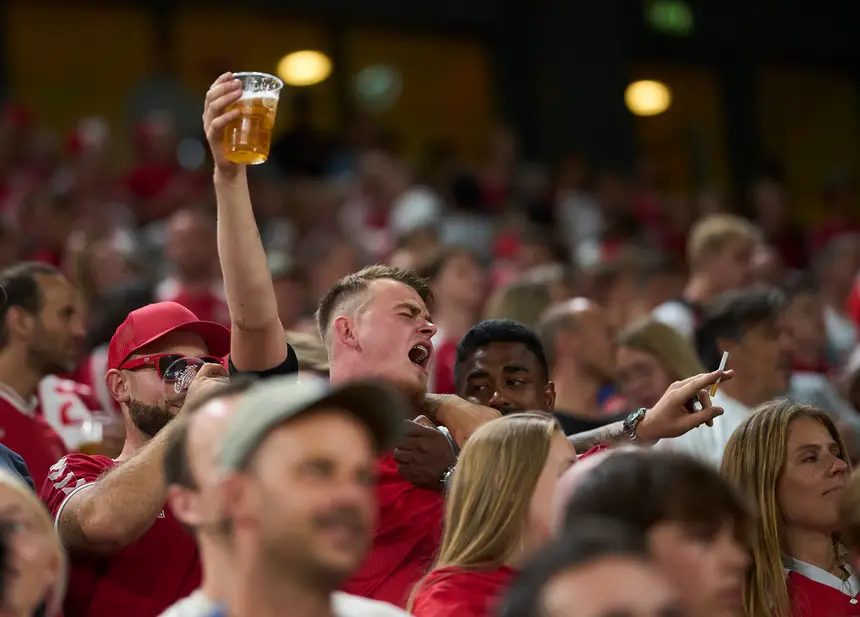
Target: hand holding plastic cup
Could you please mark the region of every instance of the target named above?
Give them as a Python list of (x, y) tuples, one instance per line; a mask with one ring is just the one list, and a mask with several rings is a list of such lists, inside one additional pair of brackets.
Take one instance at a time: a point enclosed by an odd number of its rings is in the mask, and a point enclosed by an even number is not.
[(231, 162), (238, 164), (252, 165), (261, 164), (267, 160), (270, 152), (272, 132), (274, 126), (279, 98), (283, 83), (279, 78), (268, 74), (255, 72), (241, 72), (232, 74), (234, 78), (242, 82), (242, 95), (240, 99), (228, 107), (227, 112), (238, 108), (239, 116), (225, 127), (224, 132), (225, 157)]

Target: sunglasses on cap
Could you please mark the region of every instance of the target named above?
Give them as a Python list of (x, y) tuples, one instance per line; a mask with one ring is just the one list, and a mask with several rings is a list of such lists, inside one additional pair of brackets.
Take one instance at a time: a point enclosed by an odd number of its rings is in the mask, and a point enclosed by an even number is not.
[(128, 370), (132, 370), (150, 366), (154, 366), (159, 377), (166, 381), (177, 381), (183, 377), (189, 365), (197, 367), (200, 363), (209, 364), (207, 363), (222, 364), (218, 358), (206, 356), (196, 357), (190, 357), (179, 354), (163, 353), (161, 354), (153, 354), (126, 361), (118, 368)]

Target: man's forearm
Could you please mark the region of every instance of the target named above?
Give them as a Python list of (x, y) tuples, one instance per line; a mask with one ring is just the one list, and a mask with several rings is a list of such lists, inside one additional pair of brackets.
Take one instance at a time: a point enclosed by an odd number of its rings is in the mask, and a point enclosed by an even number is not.
[(175, 425), (171, 423), (131, 458), (114, 468), (97, 481), (94, 486), (82, 495), (83, 500), (76, 510), (77, 525), (87, 538), (98, 544), (111, 544), (126, 545), (134, 541), (144, 534), (157, 518), (164, 507), (166, 499), (166, 488), (163, 469), (163, 462), (166, 445)]
[(278, 307), (264, 249), (254, 216), (245, 172), (241, 171), (235, 175), (225, 176), (216, 170), (214, 180), (218, 213), (218, 251), (233, 330), (231, 353), (234, 365), (241, 370), (264, 370), (279, 365), (287, 356), (286, 344), (278, 315)]
[(631, 443), (630, 437), (626, 433), (623, 422), (617, 422), (589, 431), (569, 436), (568, 439), (572, 442), (576, 449), (577, 453), (581, 454), (598, 445), (605, 445), (609, 446), (621, 443)]

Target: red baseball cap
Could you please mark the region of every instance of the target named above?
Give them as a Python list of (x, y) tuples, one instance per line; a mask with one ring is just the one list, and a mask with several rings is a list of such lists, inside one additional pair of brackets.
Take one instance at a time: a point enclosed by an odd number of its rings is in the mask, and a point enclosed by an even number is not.
[(200, 336), (207, 346), (209, 355), (219, 358), (228, 354), (230, 349), (230, 332), (228, 328), (218, 323), (199, 320), (192, 311), (175, 302), (164, 301), (147, 305), (130, 313), (111, 338), (108, 355), (108, 369), (118, 369), (127, 358), (141, 348), (173, 332), (188, 332)]

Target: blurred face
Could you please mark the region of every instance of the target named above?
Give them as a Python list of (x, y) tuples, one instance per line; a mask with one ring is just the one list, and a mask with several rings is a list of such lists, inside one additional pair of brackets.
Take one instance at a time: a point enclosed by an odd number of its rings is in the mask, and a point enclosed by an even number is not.
[[(172, 388), (166, 388), (154, 365), (146, 365), (132, 370), (110, 370), (107, 377), (108, 386), (116, 400), (127, 408), (130, 421), (145, 437), (153, 437), (172, 420), (181, 408), (184, 397), (167, 399)], [(167, 353), (188, 357), (202, 357), (208, 355), (208, 350), (202, 338), (195, 334), (179, 332), (168, 335), (132, 355), (132, 359), (139, 358), (147, 355)]]
[(821, 297), (817, 294), (810, 293), (800, 295), (794, 298), (786, 310), (785, 324), (792, 336), (795, 345), (817, 353), (824, 353), (827, 342), (826, 331), (824, 321), (824, 305)]
[(782, 283), (784, 276), (784, 265), (781, 257), (777, 251), (768, 245), (758, 245), (754, 251), (751, 263), (751, 282), (768, 285), (778, 286)]
[(651, 408), (674, 381), (663, 365), (655, 356), (643, 351), (627, 347), (619, 347), (616, 357), (616, 368), (617, 382), (630, 408)]
[(573, 349), (582, 368), (599, 380), (608, 382), (614, 377), (615, 363), (615, 346), (612, 328), (604, 311), (595, 305), (591, 305), (587, 308), (578, 312)]
[(581, 567), (574, 567), (555, 577), (546, 584), (542, 596), (545, 617), (681, 617), (682, 613), (675, 595), (665, 579), (653, 565), (642, 560), (626, 557), (609, 556), (598, 559)]
[(798, 529), (813, 530), (829, 534), (838, 531), (838, 507), (848, 475), (848, 466), (838, 445), (824, 425), (813, 418), (800, 418), (790, 423), (786, 448), (787, 454), (783, 471), (777, 485), (777, 498), (779, 507), (787, 529)]
[(737, 540), (731, 526), (727, 525), (715, 535), (702, 533), (681, 523), (667, 522), (655, 526), (649, 533), (650, 549), (656, 564), (662, 569), (668, 580), (672, 581), (688, 614), (692, 616), (725, 617), (740, 617), (743, 613), (744, 576), (749, 565), (749, 556), (743, 545)]
[(708, 272), (717, 293), (742, 288), (749, 283), (751, 276), (752, 257), (755, 246), (750, 240), (740, 237), (728, 238), (720, 250), (714, 252), (709, 262)]
[[(180, 521), (197, 529), (197, 534), (205, 534), (215, 525), (222, 520), (223, 514), (222, 494), (220, 488), (221, 476), (217, 462), (218, 453), (226, 428), (234, 413), (237, 396), (217, 398), (201, 407), (193, 416), (188, 427), (187, 440), (187, 451), (190, 468), (195, 480), (196, 491), (185, 487), (171, 486), (169, 492), (169, 500), (171, 509)], [(212, 385), (207, 387), (217, 387), (219, 382), (211, 380)]]
[(374, 455), (371, 440), (365, 425), (344, 410), (327, 408), (303, 414), (274, 430), (259, 447), (248, 473), (230, 479), (236, 483), (227, 489), (235, 492), (229, 501), (236, 543), (248, 542), (265, 562), (266, 569), (279, 570), (329, 590), (337, 588), (360, 564), (370, 543), (375, 518)]
[(432, 323), (425, 303), (412, 287), (393, 280), (386, 279), (371, 282), (352, 318), (342, 316), (335, 319), (334, 328), (339, 339), (354, 351), (361, 354), (361, 365), (367, 376), (380, 378), (399, 387), (409, 395), (424, 394), (426, 388), (433, 352), (432, 337), (437, 329)]
[(58, 582), (61, 563), (54, 530), (42, 521), (32, 505), (14, 488), (0, 485), (0, 522), (7, 530), (8, 553), (4, 567), (4, 575), (7, 579), (3, 602), (5, 611), (9, 614), (32, 615)]
[(832, 261), (828, 266), (825, 273), (825, 280), (831, 281), (835, 284), (843, 288), (848, 288), (852, 286), (860, 268), (860, 241), (850, 246), (846, 246)]
[(214, 265), (217, 261), (216, 246), (216, 238), (214, 226), (200, 214), (188, 212), (180, 212), (171, 219), (168, 231), (168, 237), (165, 249), (171, 264), (182, 277), (194, 280), (209, 277), (213, 271)]
[(43, 374), (72, 371), (76, 367), (81, 355), (85, 330), (80, 297), (77, 291), (63, 276), (38, 275), (37, 279), (43, 299), (42, 309), (37, 317), (33, 320), (27, 343), (28, 363)]
[(493, 342), (479, 349), (465, 361), (460, 373), (462, 382), (457, 384), (457, 395), (474, 403), (494, 408), (506, 415), (513, 413), (534, 410), (552, 412), (555, 400), (555, 392), (536, 356), (523, 343), (513, 342)]
[(553, 501), (560, 478), (577, 460), (577, 452), (572, 444), (559, 429), (553, 437), (547, 459), (534, 491), (529, 507), (529, 512), (526, 524), (526, 549), (530, 552), (537, 551), (553, 536), (554, 522), (554, 516)]
[(442, 268), (434, 285), (434, 295), (442, 302), (451, 302), (463, 310), (472, 312), (477, 311), (484, 296), (484, 277), (481, 269), (474, 258), (465, 252), (450, 257)]
[(723, 345), (730, 353), (729, 365), (735, 369), (736, 379), (740, 379), (749, 384), (754, 384), (761, 400), (756, 405), (788, 391), (792, 370), (793, 340), (785, 322), (785, 316), (781, 315), (774, 319), (751, 326), (739, 341)]

